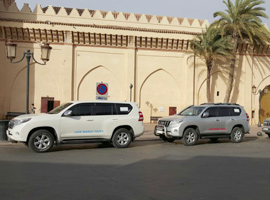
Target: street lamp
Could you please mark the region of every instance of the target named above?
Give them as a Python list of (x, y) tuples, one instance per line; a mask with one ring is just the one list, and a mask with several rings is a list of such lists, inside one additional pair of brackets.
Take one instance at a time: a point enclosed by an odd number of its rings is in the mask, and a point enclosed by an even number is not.
[(258, 111), (259, 116), (258, 127), (261, 127), (260, 117), (261, 111), (261, 100), (263, 92), (265, 94), (266, 94), (270, 91), (269, 90), (267, 87), (262, 90), (259, 89), (257, 93), (256, 92), (256, 87), (254, 84), (252, 87), (252, 91), (253, 95), (255, 95), (259, 94), (259, 113)]
[(24, 60), (25, 57), (27, 61), (27, 81), (26, 100), (26, 113), (29, 114), (29, 83), (30, 65), (30, 60), (31, 58), (35, 61), (33, 62), (42, 65), (46, 65), (46, 62), (49, 61), (50, 54), (52, 47), (47, 43), (43, 44), (41, 47), (41, 60), (45, 63), (39, 63), (34, 57), (34, 53), (31, 53), (30, 50), (27, 50), (27, 52), (24, 52), (23, 56), (20, 61), (15, 62), (11, 61), (16, 58), (16, 50), (17, 44), (14, 43), (10, 40), (9, 39), (6, 43), (6, 48), (7, 58), (10, 59), (10, 63), (18, 63)]

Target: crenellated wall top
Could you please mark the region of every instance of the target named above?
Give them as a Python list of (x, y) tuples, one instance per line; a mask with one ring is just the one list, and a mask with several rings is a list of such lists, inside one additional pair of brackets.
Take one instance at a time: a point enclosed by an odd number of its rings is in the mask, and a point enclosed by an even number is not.
[(9, 8), (5, 8), (2, 2), (0, 2), (0, 6), (1, 18), (16, 19), (31, 21), (43, 21), (59, 23), (66, 23), (81, 24), (104, 25), (128, 26), (142, 28), (156, 28), (170, 30), (182, 31), (186, 31), (196, 33), (200, 33), (202, 29), (209, 25), (208, 20), (193, 19), (173, 17), (150, 15), (129, 13), (106, 11), (95, 10), (85, 9), (81, 9), (71, 8), (50, 6), (42, 7), (38, 3), (33, 11), (26, 2), (21, 9), (18, 9), (17, 5), (14, 1)]

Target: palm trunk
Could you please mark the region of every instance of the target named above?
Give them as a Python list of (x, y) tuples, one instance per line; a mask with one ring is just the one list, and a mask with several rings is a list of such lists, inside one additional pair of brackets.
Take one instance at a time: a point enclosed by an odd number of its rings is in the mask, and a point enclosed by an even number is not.
[(224, 103), (228, 103), (230, 102), (231, 94), (233, 86), (234, 78), (235, 65), (236, 61), (236, 54), (233, 59), (232, 58), (229, 70), (229, 75), (228, 80), (227, 87), (224, 100)]
[(211, 99), (210, 86), (210, 81), (211, 73), (212, 65), (212, 61), (208, 61), (210, 62), (207, 62), (207, 102), (209, 103)]
[(231, 60), (230, 68), (229, 69), (229, 75), (228, 80), (227, 87), (224, 100), (224, 103), (229, 103), (230, 101), (233, 85), (234, 79), (235, 66), (236, 64), (237, 48), (238, 40), (236, 36), (235, 36), (233, 40), (234, 40), (234, 47), (233, 51), (234, 55), (232, 59)]

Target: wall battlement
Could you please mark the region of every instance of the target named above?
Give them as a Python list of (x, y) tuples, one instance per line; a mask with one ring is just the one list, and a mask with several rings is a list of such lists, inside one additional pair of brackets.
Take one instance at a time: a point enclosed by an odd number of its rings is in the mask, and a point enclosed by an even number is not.
[[(100, 24), (107, 24), (106, 21), (111, 23), (116, 22), (124, 24), (137, 24), (165, 26), (168, 29), (172, 29), (169, 27), (174, 27), (174, 29), (177, 27), (183, 29), (183, 27), (190, 28), (198, 28), (198, 31), (205, 27), (209, 25), (209, 23), (207, 20), (193, 19), (173, 17), (161, 16), (150, 15), (129, 13), (117, 12), (94, 10), (59, 7), (50, 6), (42, 7), (38, 3), (33, 11), (26, 2), (20, 10), (14, 1), (7, 9), (0, 0), (0, 10), (2, 13), (2, 17), (8, 16), (9, 18), (30, 19), (34, 17), (41, 20), (49, 16), (55, 21), (63, 22), (66, 21), (66, 17), (69, 17), (69, 22), (79, 23), (83, 23), (87, 20), (95, 21), (95, 23)], [(10, 13), (14, 13), (11, 16)]]

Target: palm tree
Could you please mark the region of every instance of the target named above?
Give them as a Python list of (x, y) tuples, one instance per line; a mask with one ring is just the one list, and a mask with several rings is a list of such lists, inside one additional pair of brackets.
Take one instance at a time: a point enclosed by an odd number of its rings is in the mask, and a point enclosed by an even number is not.
[(214, 17), (221, 17), (211, 25), (216, 26), (221, 30), (222, 35), (229, 35), (232, 37), (233, 51), (233, 57), (232, 57), (229, 69), (229, 79), (225, 96), (224, 102), (230, 102), (230, 99), (233, 86), (235, 67), (236, 63), (237, 51), (237, 44), (241, 42), (247, 41), (253, 45), (264, 44), (270, 41), (270, 34), (268, 30), (264, 26), (262, 23), (261, 18), (269, 18), (265, 13), (265, 8), (259, 6), (265, 2), (262, 0), (236, 0), (234, 5), (230, 0), (223, 1), (227, 8), (225, 12), (218, 12), (214, 13)]
[(220, 30), (214, 27), (210, 27), (203, 31), (201, 35), (197, 35), (195, 39), (191, 41), (191, 47), (194, 52), (195, 56), (197, 56), (201, 58), (206, 63), (207, 71), (207, 101), (210, 102), (210, 80), (211, 72), (213, 65), (214, 61), (221, 60), (221, 61), (225, 61), (227, 57), (231, 55), (232, 47), (231, 43), (230, 42), (230, 37), (222, 37), (220, 34)]

